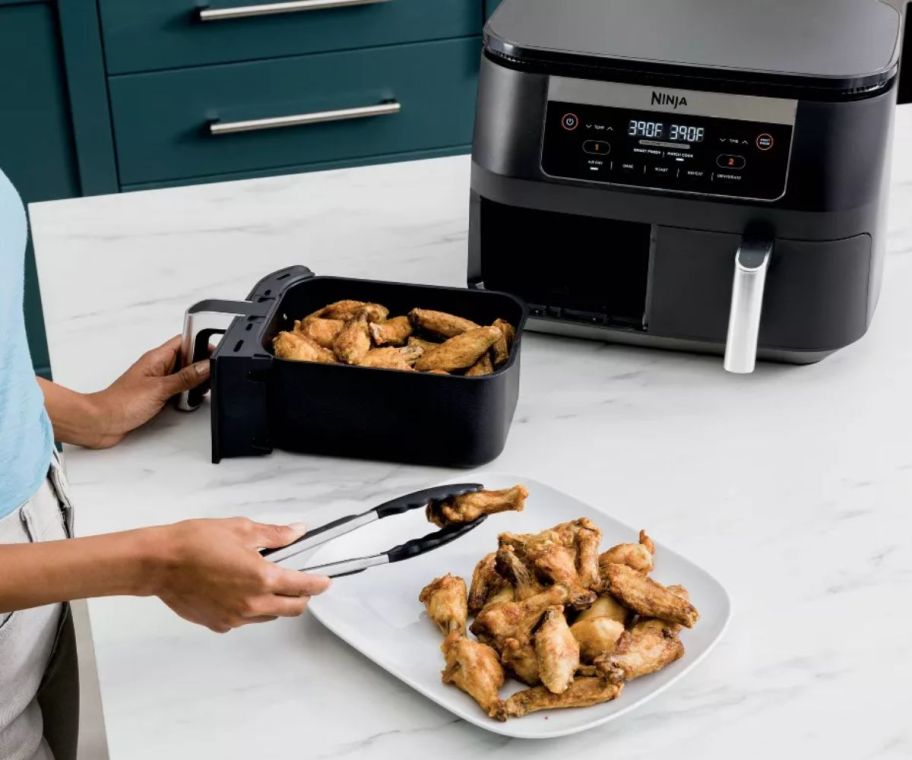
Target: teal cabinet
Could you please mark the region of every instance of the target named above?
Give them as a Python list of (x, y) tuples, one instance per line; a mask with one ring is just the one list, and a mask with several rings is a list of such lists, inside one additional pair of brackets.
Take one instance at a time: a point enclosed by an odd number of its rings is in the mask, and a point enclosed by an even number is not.
[[(481, 27), (483, 0), (388, 0), (347, 7), (322, 7), (318, 10), (299, 11), (300, 2), (280, 2), (272, 5), (286, 8), (283, 12), (255, 15), (262, 0), (215, 0), (205, 6), (195, 0), (99, 0), (109, 74), (116, 74), (260, 59), (478, 35)], [(236, 10), (243, 5), (248, 15), (226, 18), (217, 14), (226, 10)]]
[[(65, 33), (57, 2), (11, 2), (4, 0), (0, 2), (0, 152), (0, 167), (8, 175), (26, 203), (43, 200), (81, 195), (89, 189), (103, 191), (117, 188), (113, 168), (113, 152), (109, 128), (107, 132), (107, 155), (104, 148), (104, 131), (94, 134), (94, 124), (76, 127), (71, 92), (82, 86), (81, 75), (77, 73), (71, 81), (67, 74), (67, 42), (72, 39)], [(39, 372), (48, 376), (50, 370), (34, 260), (30, 246), (27, 253), (25, 310), (33, 362)], [(76, 70), (87, 70), (92, 57), (87, 39), (81, 36), (76, 44), (82, 61)], [(84, 160), (92, 166), (84, 177), (78, 151), (80, 145), (85, 149)], [(69, 11), (78, 29), (80, 18), (76, 0)], [(102, 98), (102, 112), (93, 116), (107, 122), (107, 110)], [(84, 94), (89, 101), (93, 99), (92, 86), (87, 86)], [(95, 78), (95, 88), (100, 91), (104, 81)], [(100, 50), (98, 46), (95, 60), (100, 69)], [(91, 12), (91, 2), (83, 6)]]
[[(441, 147), (466, 146), (471, 142), (480, 42), (478, 36), (412, 44), (120, 77), (111, 80), (111, 97), (122, 182), (143, 183), (320, 162), (372, 157)], [(267, 129), (275, 118), (313, 119), (317, 113), (376, 107), (389, 111), (379, 115)], [(210, 125), (228, 126), (253, 120), (261, 122), (240, 133), (212, 134)], [(331, 87), (311, 86), (331, 81)], [(152, 119), (148, 104), (155, 104)]]

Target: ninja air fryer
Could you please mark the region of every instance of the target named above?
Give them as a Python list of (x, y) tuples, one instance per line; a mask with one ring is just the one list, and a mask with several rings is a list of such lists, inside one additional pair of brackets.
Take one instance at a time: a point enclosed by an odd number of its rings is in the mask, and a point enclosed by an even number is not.
[(812, 364), (863, 336), (870, 324), (880, 288), (886, 231), (885, 214), (902, 20), (898, 10), (879, 0), (561, 0), (505, 0), (486, 26), (472, 162), (468, 282), (473, 287), (511, 292), (529, 303), (531, 329), (636, 344), (724, 354), (728, 371), (752, 372), (757, 358)]

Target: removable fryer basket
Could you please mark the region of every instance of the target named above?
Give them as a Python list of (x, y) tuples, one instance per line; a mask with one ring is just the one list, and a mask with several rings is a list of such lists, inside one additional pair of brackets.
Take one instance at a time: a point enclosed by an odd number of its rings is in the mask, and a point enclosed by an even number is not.
[[(235, 456), (265, 454), (276, 448), (305, 453), (458, 467), (476, 466), (493, 460), (504, 447), (518, 397), (522, 329), (526, 318), (526, 307), (511, 295), (493, 292), (334, 277), (317, 277), (302, 267), (294, 267), (263, 278), (245, 303), (253, 305), (233, 320), (213, 357), (212, 392), (213, 461)], [(328, 303), (348, 298), (382, 303), (396, 316), (416, 307), (448, 311), (486, 325), (501, 317), (519, 328), (509, 361), (489, 377), (461, 377), (280, 360), (272, 354), (272, 338), (295, 321)]]

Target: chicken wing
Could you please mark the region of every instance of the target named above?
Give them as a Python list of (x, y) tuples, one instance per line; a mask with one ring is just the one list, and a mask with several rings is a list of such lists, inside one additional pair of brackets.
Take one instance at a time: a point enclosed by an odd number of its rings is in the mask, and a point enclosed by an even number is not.
[(574, 680), (562, 694), (554, 694), (542, 685), (515, 693), (506, 700), (504, 710), (506, 717), (520, 717), (539, 710), (586, 707), (613, 700), (622, 692), (623, 684), (610, 681), (602, 677), (581, 677)]
[(422, 589), (419, 596), (419, 601), (425, 605), (429, 617), (444, 634), (456, 633), (465, 636), (467, 617), (467, 595), (465, 581), (459, 577), (448, 574), (433, 581)]
[(468, 609), (471, 614), (475, 615), (485, 606), (494, 594), (509, 585), (509, 581), (496, 570), (496, 552), (492, 552), (480, 560), (474, 569), (468, 596)]
[(485, 353), (466, 371), (465, 375), (469, 377), (487, 376), (493, 373), (494, 367), (491, 359), (489, 353)]
[(441, 344), (412, 335), (408, 338), (407, 345), (410, 347), (416, 347), (420, 348), (424, 351), (427, 351), (437, 347)]
[(500, 545), (513, 545), (518, 556), (533, 568), (538, 576), (546, 581), (565, 585), (572, 589), (583, 590), (597, 584), (599, 577), (597, 562), (597, 545), (602, 533), (588, 519), (582, 518), (576, 521), (564, 523), (537, 534), (520, 534), (504, 533), (499, 536)]
[(294, 320), (294, 332), (312, 340), (322, 347), (330, 350), (335, 339), (345, 323), (341, 320), (311, 317), (304, 320)]
[(661, 620), (653, 618), (640, 620), (621, 636), (613, 653), (595, 660), (595, 664), (605, 677), (617, 683), (637, 678), (660, 670), (684, 655), (684, 646), (678, 638), (673, 626)]
[(448, 635), (440, 648), (447, 662), (441, 677), (444, 683), (453, 684), (471, 696), (492, 719), (505, 720), (503, 701), (499, 698), (499, 690), (504, 684), (505, 676), (496, 652), (487, 645), (453, 633)]
[(539, 667), (539, 660), (531, 638), (527, 636), (522, 638), (511, 637), (503, 640), (501, 650), (501, 663), (516, 679), (529, 686), (535, 686), (541, 683)]
[(408, 314), (414, 326), (433, 334), (446, 338), (450, 338), (479, 327), (477, 323), (445, 312), (415, 308)]
[(371, 341), (369, 332), (367, 311), (362, 310), (353, 318), (346, 323), (335, 339), (333, 345), (333, 351), (338, 359), (347, 364), (356, 365), (362, 362), (371, 348)]
[(403, 371), (414, 371), (413, 365), (422, 352), (420, 348), (402, 347), (383, 347), (369, 350), (362, 359), (358, 362), (359, 366), (367, 367), (393, 369)]
[(546, 609), (543, 620), (534, 637), (535, 654), (538, 660), (539, 677), (546, 688), (554, 694), (561, 694), (570, 686), (580, 662), (580, 646), (567, 624), (562, 605)]
[(509, 545), (502, 545), (495, 554), (495, 568), (500, 576), (507, 579), (514, 590), (515, 600), (522, 601), (542, 592), (545, 588), (538, 581), (529, 566), (517, 557), (514, 548)]
[(621, 636), (626, 632), (623, 623), (606, 616), (577, 619), (569, 629), (579, 645), (580, 657), (583, 661), (591, 663), (599, 657), (613, 653)]
[(629, 615), (629, 610), (622, 605), (609, 594), (601, 594), (590, 607), (580, 612), (575, 622), (601, 617), (607, 617), (620, 623), (622, 627), (626, 625)]
[(605, 585), (608, 591), (626, 607), (644, 617), (655, 618), (690, 628), (698, 621), (699, 614), (695, 607), (686, 599), (678, 596), (660, 584), (623, 564), (607, 564), (605, 568)]
[(370, 323), (370, 331), (374, 344), (379, 347), (386, 346), (403, 346), (414, 330), (408, 316), (400, 316), (387, 320)]
[(529, 493), (523, 485), (516, 485), (511, 488), (493, 491), (477, 491), (437, 502), (431, 502), (426, 509), (427, 520), (439, 527), (472, 522), (482, 516), (507, 511), (522, 511)]
[(469, 368), (485, 353), (502, 334), (499, 329), (490, 326), (474, 328), (449, 339), (435, 348), (428, 351), (417, 361), (416, 368), (420, 371), (428, 371), (438, 369), (449, 371)]
[(603, 568), (610, 564), (622, 564), (644, 574), (651, 572), (654, 566), (655, 546), (645, 531), (641, 530), (639, 534), (639, 544), (628, 543), (616, 545), (600, 555), (598, 559), (600, 568)]
[(516, 334), (515, 328), (508, 322), (502, 319), (498, 319), (492, 324), (501, 331), (501, 337), (493, 344), (491, 352), (494, 366), (500, 366), (508, 360), (511, 346)]
[(290, 360), (323, 363), (337, 363), (334, 354), (320, 346), (311, 339), (292, 332), (283, 331), (276, 336), (273, 342), (274, 353), (278, 358)]
[(387, 308), (379, 304), (353, 300), (341, 300), (325, 306), (309, 314), (307, 318), (322, 318), (348, 321), (356, 317), (359, 313), (364, 312), (369, 322), (385, 320), (390, 312)]
[(516, 638), (520, 640), (529, 636), (545, 611), (549, 607), (566, 604), (572, 598), (569, 591), (565, 586), (554, 585), (539, 594), (524, 600), (487, 605), (475, 618), (470, 628), (472, 632), (482, 640), (492, 644), (496, 648), (502, 648), (502, 642), (509, 638)]

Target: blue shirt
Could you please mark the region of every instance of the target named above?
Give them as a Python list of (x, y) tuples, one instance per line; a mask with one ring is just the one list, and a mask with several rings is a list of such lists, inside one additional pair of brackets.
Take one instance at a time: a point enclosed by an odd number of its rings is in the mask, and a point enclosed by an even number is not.
[(47, 474), (52, 455), (53, 437), (52, 428), (44, 407), (43, 395), (36, 381), (28, 347), (23, 312), (25, 255), (27, 239), (27, 220), (24, 207), (17, 192), (4, 173), (0, 170), (0, 519), (9, 514), (36, 493)]

